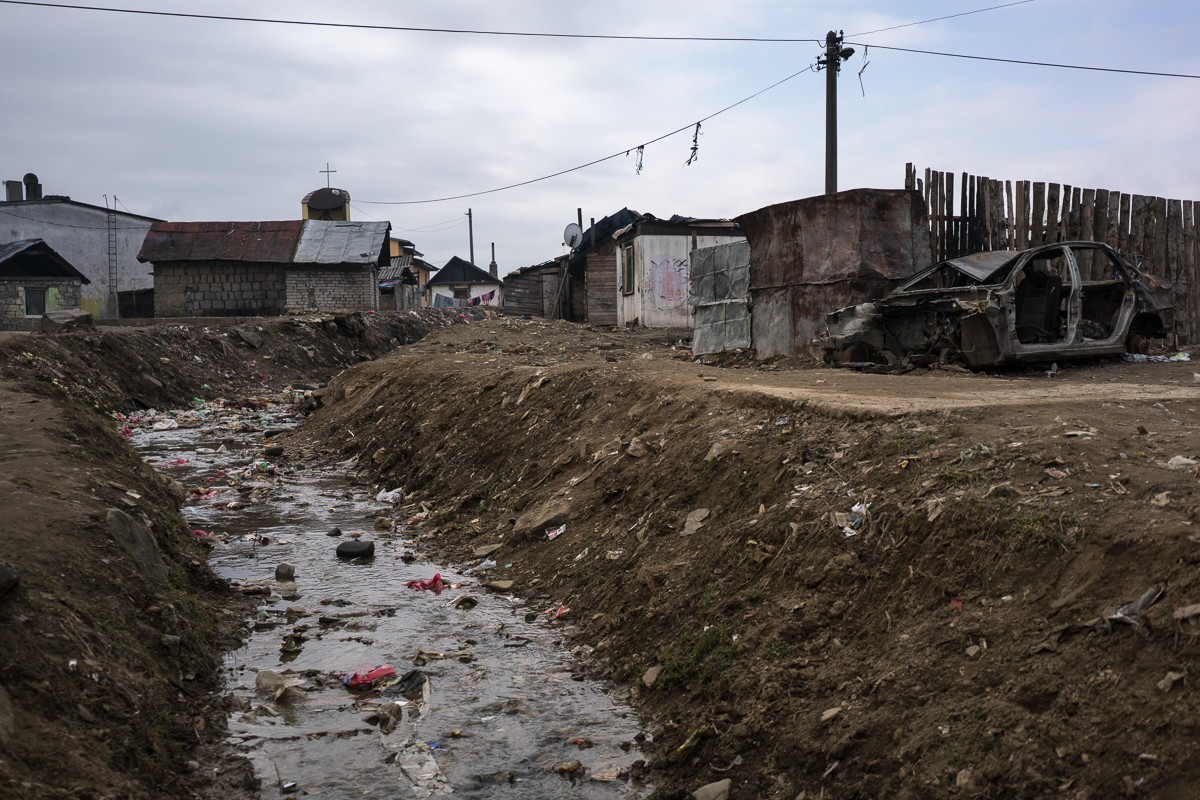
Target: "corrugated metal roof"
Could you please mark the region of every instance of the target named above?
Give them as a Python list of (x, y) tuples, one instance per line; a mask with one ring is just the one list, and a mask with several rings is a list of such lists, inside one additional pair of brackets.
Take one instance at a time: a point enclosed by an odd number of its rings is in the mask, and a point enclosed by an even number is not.
[(385, 221), (355, 222), (308, 220), (305, 224), (294, 257), (294, 263), (339, 264), (385, 264), (387, 257), (385, 249), (391, 224)]
[(400, 255), (402, 256), (391, 257), (389, 265), (380, 268), (378, 276), (379, 281), (385, 281), (398, 280), (401, 276), (403, 271), (412, 264), (412, 255)]
[(269, 263), (291, 263), (304, 226), (303, 220), (249, 222), (156, 222), (150, 227), (138, 256), (139, 262), (178, 261), (190, 260), (201, 261), (218, 260)]

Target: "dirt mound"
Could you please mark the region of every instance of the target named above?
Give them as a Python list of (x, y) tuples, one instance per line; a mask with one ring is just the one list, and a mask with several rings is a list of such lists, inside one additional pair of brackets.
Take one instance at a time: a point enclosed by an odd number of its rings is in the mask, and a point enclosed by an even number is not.
[[(560, 323), (504, 319), (438, 332), (419, 343), (341, 374), (325, 392), (325, 404), (300, 432), (333, 460), (355, 455), (381, 486), (400, 486), (431, 509), (421, 540), (437, 554), (467, 563), (480, 545), (499, 544), (500, 574), (532, 602), (568, 606), (580, 641), (594, 648), (592, 667), (627, 689), (658, 726), (649, 769), (662, 798), (729, 776), (735, 797), (1031, 797), (1188, 796), (1200, 778), (1194, 741), (1197, 585), (1196, 393), (1188, 365), (1097, 363), (1056, 373), (858, 375), (824, 369), (765, 370), (736, 358), (727, 369), (695, 364), (675, 334), (595, 331)], [(1155, 602), (1122, 609), (1154, 587)]]

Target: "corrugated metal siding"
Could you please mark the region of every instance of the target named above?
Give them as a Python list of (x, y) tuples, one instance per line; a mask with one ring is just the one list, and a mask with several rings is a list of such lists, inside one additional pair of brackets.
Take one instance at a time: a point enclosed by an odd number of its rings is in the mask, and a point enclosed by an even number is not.
[(753, 343), (758, 357), (816, 355), (810, 340), (823, 332), (825, 315), (836, 309), (883, 296), (900, 280), (929, 264), (928, 221), (923, 199), (915, 192), (863, 189), (770, 206), (738, 218), (747, 235), (751, 252), (750, 283)]

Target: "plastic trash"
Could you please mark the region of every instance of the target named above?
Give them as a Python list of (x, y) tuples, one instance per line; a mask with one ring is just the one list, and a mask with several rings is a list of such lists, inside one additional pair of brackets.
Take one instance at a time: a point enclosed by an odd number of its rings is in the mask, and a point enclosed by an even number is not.
[(564, 523), (557, 528), (547, 531), (547, 540), (553, 540), (565, 532), (567, 528), (566, 524)]
[(376, 502), (387, 503), (403, 502), (405, 495), (403, 488), (396, 488), (389, 491), (384, 489), (378, 493), (375, 498)]
[(426, 590), (433, 591), (435, 594), (440, 592), (447, 587), (443, 581), (439, 572), (431, 578), (427, 580), (412, 580), (407, 582), (406, 586), (411, 589), (418, 590)]
[(341, 673), (337, 674), (338, 679), (348, 688), (352, 690), (362, 690), (369, 689), (382, 681), (396, 676), (395, 670), (389, 663), (377, 666), (363, 668), (351, 673)]

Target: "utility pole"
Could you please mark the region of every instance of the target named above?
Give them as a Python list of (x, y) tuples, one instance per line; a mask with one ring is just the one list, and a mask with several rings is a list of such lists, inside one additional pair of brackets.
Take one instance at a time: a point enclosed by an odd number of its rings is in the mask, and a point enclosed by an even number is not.
[(842, 48), (843, 32), (828, 31), (826, 41), (826, 51), (824, 57), (818, 59), (818, 68), (822, 67), (827, 71), (826, 82), (826, 194), (836, 193), (837, 189), (837, 81), (841, 62), (851, 57), (854, 52), (853, 48)]
[(469, 208), (465, 215), (468, 216), (469, 240), (469, 259), (471, 264), (474, 265), (473, 231), (473, 220), (472, 209)]

